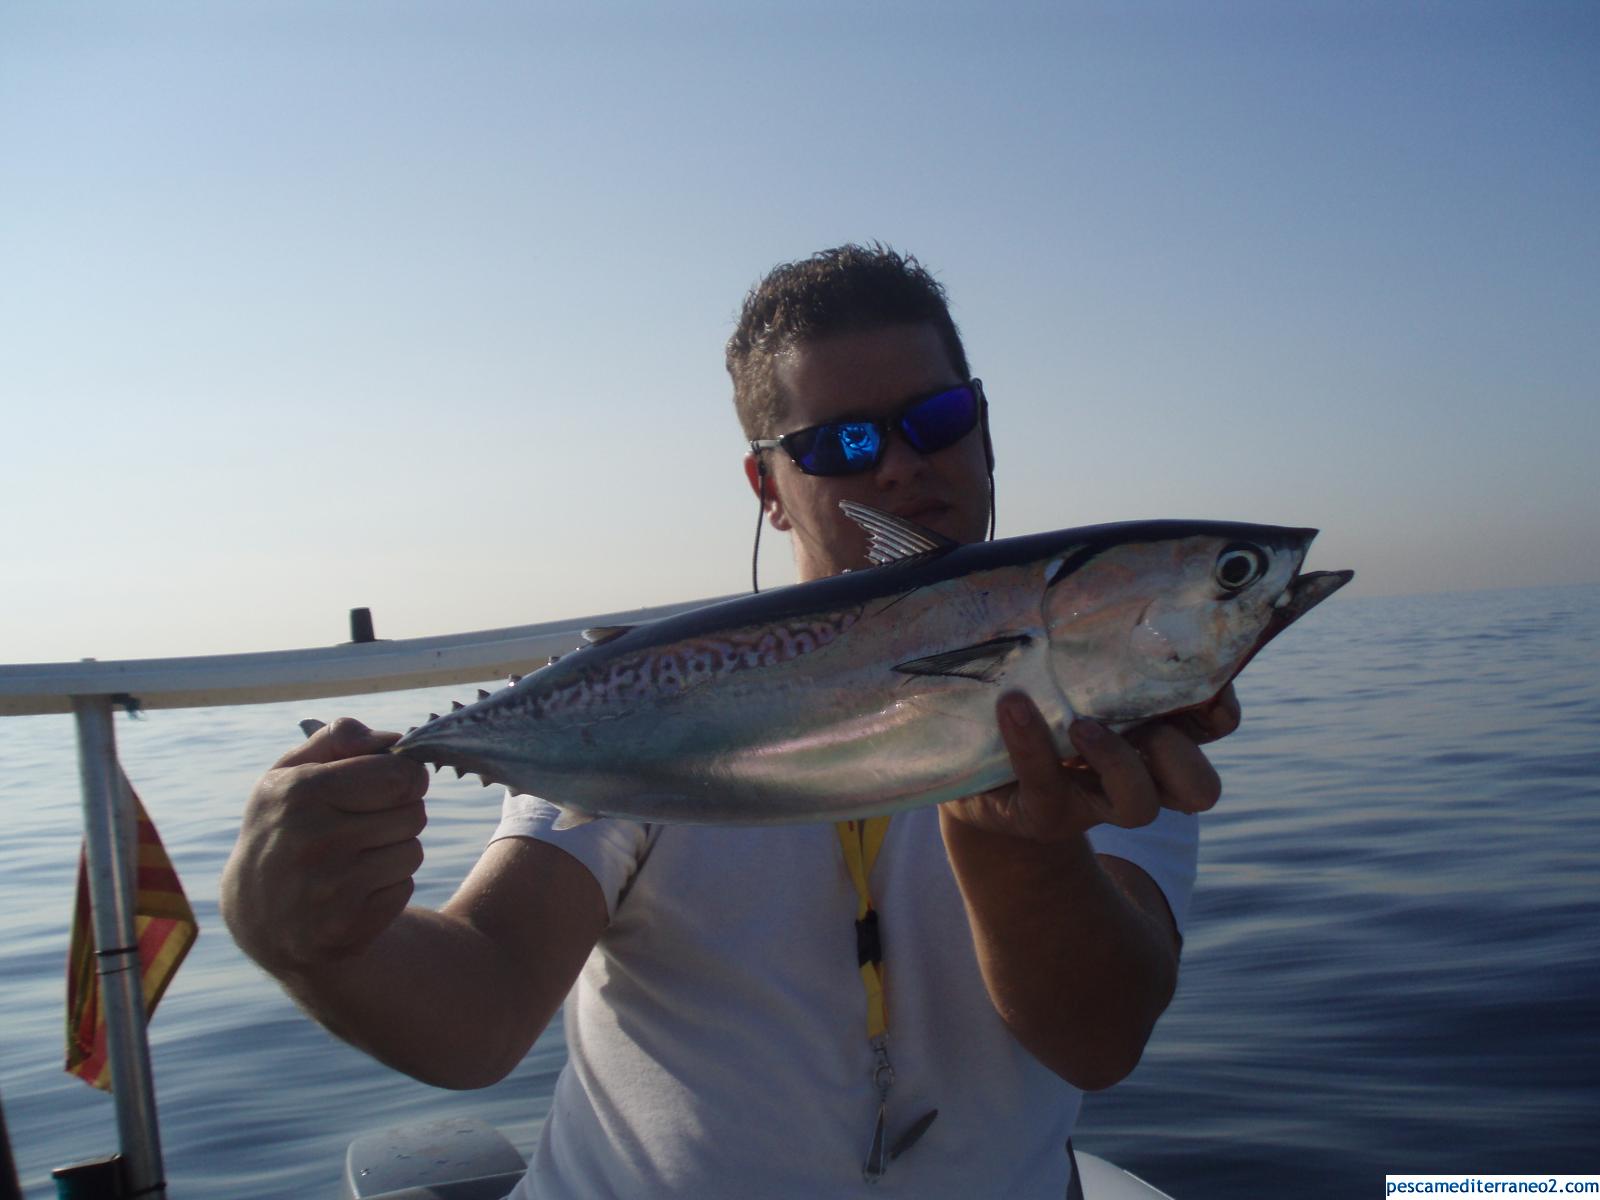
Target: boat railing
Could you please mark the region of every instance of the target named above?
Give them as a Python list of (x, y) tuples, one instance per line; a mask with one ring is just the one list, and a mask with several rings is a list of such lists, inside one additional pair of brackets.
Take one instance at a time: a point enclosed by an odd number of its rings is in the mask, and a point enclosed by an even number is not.
[(129, 1195), (164, 1200), (166, 1194), (135, 927), (136, 810), (117, 758), (113, 714), (119, 706), (133, 713), (145, 709), (243, 705), (455, 685), (529, 673), (581, 643), (584, 628), (643, 623), (715, 602), (721, 597), (559, 621), (436, 637), (392, 640), (375, 639), (367, 609), (351, 611), (352, 641), (338, 645), (285, 651), (156, 659), (0, 665), (0, 716), (72, 712), (75, 718), (88, 878), (124, 1180)]

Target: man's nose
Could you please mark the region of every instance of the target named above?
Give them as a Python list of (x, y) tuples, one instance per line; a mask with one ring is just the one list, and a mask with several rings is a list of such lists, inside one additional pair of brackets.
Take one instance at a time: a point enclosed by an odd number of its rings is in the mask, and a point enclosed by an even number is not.
[(889, 433), (884, 454), (875, 471), (875, 478), (880, 485), (890, 485), (905, 482), (915, 478), (925, 467), (925, 458), (907, 443), (901, 431), (897, 429)]

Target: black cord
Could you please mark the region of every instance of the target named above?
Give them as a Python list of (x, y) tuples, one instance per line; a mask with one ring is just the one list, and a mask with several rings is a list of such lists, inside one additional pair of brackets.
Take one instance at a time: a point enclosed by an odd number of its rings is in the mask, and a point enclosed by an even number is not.
[[(759, 594), (758, 573), (759, 544), (764, 515), (764, 500), (766, 471), (764, 459), (758, 457), (758, 510), (752, 555), (752, 594)], [(757, 450), (758, 455), (765, 452)]]

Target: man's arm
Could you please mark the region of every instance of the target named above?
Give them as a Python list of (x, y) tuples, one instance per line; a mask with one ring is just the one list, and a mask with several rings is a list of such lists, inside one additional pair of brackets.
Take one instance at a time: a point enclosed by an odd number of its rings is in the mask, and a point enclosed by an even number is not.
[(997, 1012), (1028, 1051), (1076, 1086), (1091, 1090), (1110, 1086), (1131, 1072), (1176, 985), (1179, 940), (1162, 892), (1142, 870), (1122, 859), (1094, 855), (1084, 831), (1102, 821), (1132, 828), (1149, 823), (1163, 806), (1196, 813), (1214, 805), (1221, 786), (1196, 743), (1228, 734), (1238, 723), (1238, 705), (1230, 687), (1213, 704), (1179, 722), (1154, 723), (1121, 739), (1091, 722), (1076, 722), (1070, 732), (1086, 766), (1063, 765), (1041, 716), (1025, 696), (1008, 694), (999, 705), (1000, 724), (1018, 776), (1013, 785), (941, 806), (941, 830), (964, 899), (981, 970)]
[(277, 978), (308, 1012), (331, 1031), (387, 1064), (434, 1085), (458, 1088), (486, 1086), (507, 1075), (526, 1052), (561, 1003), (608, 919), (603, 894), (586, 868), (554, 846), (513, 837), (492, 843), (455, 896), (439, 911), (406, 906), (421, 857), (422, 799), (428, 777), (420, 764), (382, 752), (397, 735), (375, 733), (348, 719), (337, 722), (280, 760), (253, 792), (221, 889), (222, 914), (242, 949)]

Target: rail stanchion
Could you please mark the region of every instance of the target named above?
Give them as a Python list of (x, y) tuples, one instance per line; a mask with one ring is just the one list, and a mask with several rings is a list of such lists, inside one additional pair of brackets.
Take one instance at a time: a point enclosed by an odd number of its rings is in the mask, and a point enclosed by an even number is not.
[(72, 696), (77, 731), (89, 884), (101, 998), (107, 1024), (107, 1044), (122, 1158), (129, 1197), (165, 1200), (165, 1185), (146, 1025), (135, 916), (137, 872), (137, 819), (132, 797), (125, 785), (116, 754), (111, 695)]

